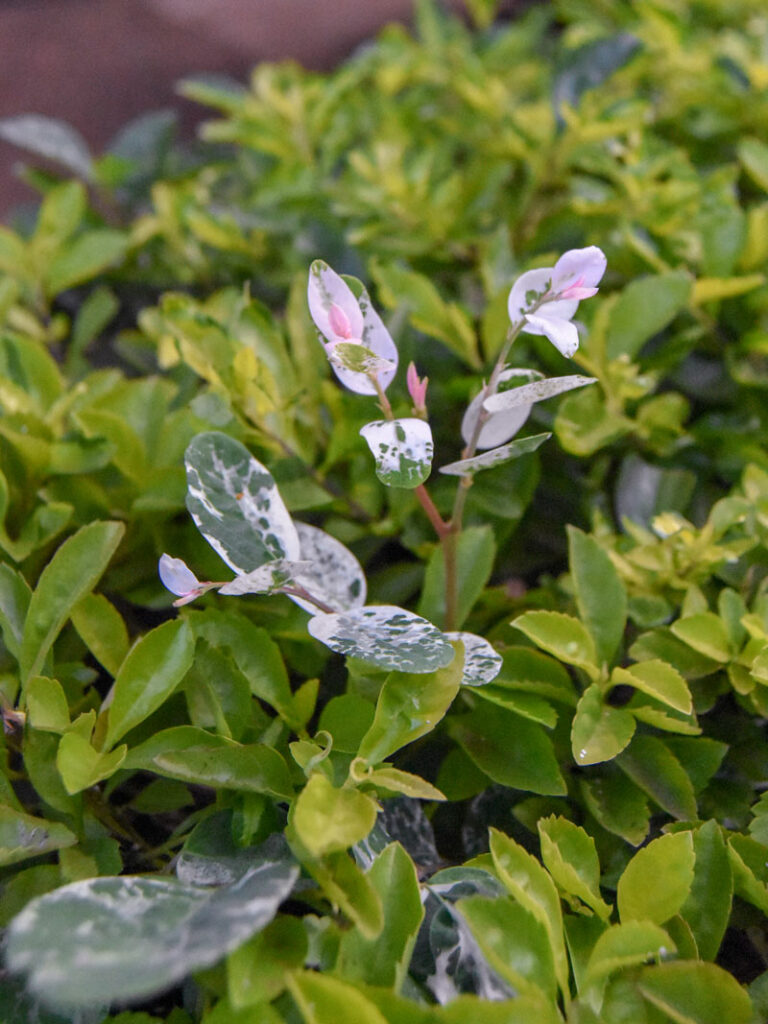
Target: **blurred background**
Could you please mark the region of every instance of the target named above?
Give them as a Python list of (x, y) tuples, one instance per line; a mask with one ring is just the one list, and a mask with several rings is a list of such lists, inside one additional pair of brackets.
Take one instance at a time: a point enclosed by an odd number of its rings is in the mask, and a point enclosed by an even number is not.
[[(330, 68), (389, 20), (409, 21), (415, 0), (0, 0), (0, 117), (34, 112), (69, 121), (98, 152), (126, 121), (148, 110), (172, 106), (180, 113), (183, 127), (191, 131), (198, 110), (174, 94), (174, 83), (187, 74), (202, 72), (226, 74), (243, 80), (257, 61), (292, 58), (313, 69)], [(14, 166), (22, 157), (17, 149), (0, 141), (0, 213), (32, 194), (14, 173)], [(448, 7), (461, 7), (460, 0), (447, 0)]]

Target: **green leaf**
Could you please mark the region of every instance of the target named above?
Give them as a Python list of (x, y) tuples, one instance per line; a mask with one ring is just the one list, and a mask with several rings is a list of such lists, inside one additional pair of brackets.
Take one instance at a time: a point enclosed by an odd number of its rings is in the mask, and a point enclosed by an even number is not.
[(590, 455), (630, 432), (633, 428), (632, 421), (620, 413), (610, 409), (603, 394), (596, 388), (589, 388), (585, 390), (570, 394), (560, 403), (555, 420), (555, 433), (561, 445), (566, 451), (582, 456)]
[(472, 368), (479, 370), (481, 365), (477, 350), (477, 338), (470, 319), (466, 312), (456, 304), (445, 302), (430, 279), (426, 276), (393, 263), (386, 264), (376, 262), (371, 269), (383, 303), (390, 308), (405, 308), (414, 327), (425, 334), (442, 342)]
[(610, 664), (616, 654), (623, 637), (627, 613), (627, 602), (626, 591), (608, 554), (594, 538), (569, 525), (567, 529), (569, 548), (569, 564), (580, 618), (592, 637), (600, 663)]
[(610, 926), (598, 939), (589, 958), (585, 974), (585, 984), (592, 985), (603, 982), (610, 974), (627, 967), (633, 966), (675, 951), (675, 947), (668, 934), (657, 925), (649, 921), (630, 921)]
[(433, 452), (433, 443), (430, 427), (424, 420), (416, 418), (400, 418), (402, 419), (376, 421), (366, 424), (360, 431), (374, 456), (376, 477), (383, 483), (391, 487), (411, 489), (421, 485), (430, 475)]
[(643, 793), (635, 784), (616, 770), (612, 772), (602, 769), (599, 776), (580, 780), (581, 791), (586, 807), (603, 828), (637, 847), (642, 842), (648, 833), (650, 815), (648, 805)]
[(313, 859), (305, 862), (304, 867), (318, 882), (327, 898), (344, 913), (366, 939), (374, 939), (380, 934), (384, 924), (382, 901), (376, 889), (368, 878), (347, 853), (339, 852), (327, 856), (322, 860)]
[(751, 1024), (753, 1019), (750, 997), (733, 976), (715, 964), (692, 962), (664, 963), (642, 970), (636, 984), (645, 999), (664, 1013), (669, 1019), (687, 1024)]
[(711, 819), (696, 830), (693, 837), (695, 860), (693, 882), (688, 896), (679, 911), (689, 925), (694, 936), (700, 957), (705, 960), (714, 960), (717, 955), (730, 918), (734, 886), (732, 870), (727, 846), (718, 823)]
[(444, 716), (458, 693), (462, 677), (463, 661), (462, 657), (455, 657), (448, 666), (429, 673), (392, 672), (386, 679), (378, 697), (374, 720), (361, 742), (358, 755), (372, 765), (383, 761), (400, 748), (431, 731)]
[(600, 867), (594, 840), (582, 828), (562, 817), (551, 816), (538, 821), (542, 861), (557, 885), (565, 894), (576, 897), (589, 907), (604, 921), (611, 916), (611, 907), (604, 902), (600, 894)]
[(447, 475), (469, 477), (482, 470), (491, 469), (537, 450), (543, 443), (551, 437), (551, 432), (546, 432), (514, 440), (470, 458), (460, 460), (440, 467), (440, 472)]
[(497, 874), (511, 896), (543, 926), (547, 934), (559, 986), (563, 992), (568, 991), (568, 970), (564, 939), (562, 915), (559, 896), (553, 880), (537, 860), (512, 839), (495, 829), (491, 829), (490, 848)]
[(346, 656), (351, 656), (385, 669), (392, 669), (407, 673), (429, 673), (448, 665), (454, 660), (454, 648), (438, 629), (425, 619), (397, 606), (384, 605), (376, 606), (371, 605), (353, 609), (342, 613), (322, 613), (314, 616), (307, 625), (310, 635), (335, 651)]
[(23, 576), (4, 563), (0, 563), (0, 627), (6, 648), (14, 657), (18, 657), (31, 595), (31, 591)]
[(238, 746), (232, 739), (209, 732), (202, 728), (188, 725), (174, 727), (157, 732), (147, 740), (129, 751), (124, 766), (128, 770), (156, 770), (154, 759), (159, 756), (181, 752), (191, 748), (207, 746), (214, 750)]
[[(286, 973), (290, 970), (303, 968), (308, 952), (308, 940), (306, 930), (301, 919), (287, 916), (279, 916), (261, 932), (230, 954), (227, 960), (227, 984), (229, 999), (234, 1009), (239, 1010), (248, 1007), (259, 1007), (258, 1014), (262, 1013), (264, 1007), (284, 991), (286, 984)], [(258, 1024), (263, 1024), (260, 1015)]]
[(530, 909), (505, 897), (488, 898), (481, 896), (471, 896), (458, 902), (457, 908), (467, 923), (483, 955), (492, 969), (509, 983), (515, 992), (521, 995), (543, 995), (554, 1003), (557, 992), (553, 955), (548, 929)]
[(185, 456), (188, 486), (187, 507), (199, 530), (217, 553), (236, 574), (251, 572), (272, 559), (300, 560), (300, 543), (296, 529), (270, 473), (241, 443), (219, 432), (198, 434), (188, 446)]
[(61, 739), (57, 752), (56, 765), (67, 792), (72, 795), (90, 787), (102, 780), (111, 777), (121, 766), (127, 752), (127, 746), (123, 744), (109, 753), (100, 753), (94, 749), (88, 739), (76, 732), (67, 732)]
[(97, 878), (76, 882), (34, 900), (12, 922), (8, 932), (7, 960), (11, 971), (27, 973), (29, 988), (47, 1002), (71, 1009), (145, 998), (172, 986), (192, 972), (210, 966), (268, 924), (293, 887), (299, 871), (292, 861), (284, 859), (260, 862), (242, 878), (224, 889), (185, 885), (173, 879), (134, 876)]
[(237, 666), (248, 681), (253, 695), (271, 705), (291, 727), (296, 728), (303, 724), (296, 709), (287, 671), (279, 648), (266, 629), (260, 628), (238, 613), (231, 611), (223, 612), (210, 608), (202, 612), (193, 612), (187, 616), (196, 634), (215, 648), (225, 647), (230, 651)]
[(10, 865), (31, 858), (38, 857), (49, 852), (71, 846), (77, 842), (77, 836), (61, 823), (32, 816), (0, 803), (0, 866)]
[(728, 636), (722, 620), (716, 614), (709, 612), (704, 612), (679, 619), (669, 627), (674, 635), (699, 653), (720, 663), (728, 662), (732, 655)]
[(122, 261), (128, 249), (128, 237), (124, 232), (106, 228), (90, 230), (80, 235), (70, 244), (59, 252), (50, 265), (46, 277), (46, 290), (48, 295), (53, 297), (66, 290), (89, 281), (111, 266)]
[(611, 707), (603, 703), (603, 692), (597, 684), (592, 684), (583, 694), (579, 702), (573, 719), (571, 731), (571, 745), (574, 758), (578, 764), (585, 765), (608, 761), (617, 756), (629, 743), (635, 731), (636, 725), (634, 717), (627, 711)]
[(728, 838), (728, 852), (733, 874), (734, 890), (736, 894), (756, 907), (764, 913), (768, 915), (768, 872), (766, 866), (765, 846), (750, 837), (732, 833)]
[(122, 617), (115, 607), (103, 595), (88, 594), (72, 610), (71, 617), (73, 625), (91, 652), (110, 674), (115, 676), (128, 652), (129, 646), (128, 632)]
[[(548, 701), (533, 694), (511, 690), (506, 687), (486, 684), (482, 686), (477, 695), (481, 700), (490, 702), (540, 724), (549, 729), (555, 728), (558, 718), (557, 712)], [(467, 685), (465, 679), (462, 684)]]
[(265, 793), (283, 800), (290, 800), (293, 795), (293, 787), (285, 760), (275, 749), (264, 744), (233, 745), (219, 746), (207, 740), (199, 745), (155, 753), (152, 759), (154, 770), (160, 773), (185, 782), (207, 786), (216, 789), (231, 789), (246, 792)]
[(664, 835), (652, 841), (633, 856), (619, 879), (617, 890), (617, 904), (622, 923), (632, 920), (644, 920), (662, 924), (678, 913), (688, 897), (693, 883), (695, 858), (692, 833), (687, 831)]
[(392, 843), (375, 859), (366, 876), (381, 899), (384, 915), (384, 924), (381, 932), (375, 940), (366, 939), (358, 931), (348, 931), (342, 937), (335, 969), (345, 979), (400, 990), (406, 975), (417, 933), (424, 916), (418, 877), (412, 860), (399, 843)]
[(560, 796), (565, 795), (567, 788), (559, 767), (551, 739), (541, 726), (509, 710), (482, 701), (468, 714), (452, 717), (449, 723), (449, 732), (478, 767), (497, 783), (514, 788), (547, 795)]
[[(475, 603), (483, 592), (492, 571), (496, 553), (496, 546), (491, 526), (469, 526), (456, 537), (456, 566), (458, 591), (456, 628), (461, 628)], [(439, 625), (444, 624), (445, 612), (445, 566), (443, 545), (439, 544), (434, 549), (427, 564), (423, 588), (417, 611), (428, 620)]]
[(616, 762), (625, 773), (664, 810), (679, 820), (694, 820), (697, 816), (697, 804), (693, 785), (687, 773), (663, 740), (646, 734), (639, 734), (634, 736), (629, 746), (617, 757)]
[(378, 808), (374, 800), (357, 790), (350, 788), (335, 788), (325, 775), (317, 773), (311, 777), (293, 805), (291, 820), (297, 836), (305, 848), (315, 857), (322, 857), (327, 854), (346, 850), (366, 837), (375, 824)]
[(292, 974), (288, 980), (289, 988), (306, 1024), (388, 1024), (386, 1019), (375, 1006), (356, 987), (329, 975), (310, 971)]
[(764, 274), (759, 273), (747, 275), (722, 278), (715, 277), (699, 278), (694, 284), (691, 299), (691, 304), (696, 306), (706, 302), (714, 302), (739, 296), (762, 286), (766, 280)]
[(747, 172), (756, 184), (768, 193), (768, 145), (756, 137), (748, 137), (740, 140), (737, 147), (738, 158)]
[(513, 690), (527, 691), (538, 696), (547, 697), (574, 707), (577, 703), (577, 696), (575, 688), (568, 672), (563, 665), (546, 655), (527, 647), (508, 646), (504, 651), (502, 669), (494, 681), (495, 686)]
[(341, 752), (357, 754), (362, 739), (372, 725), (375, 709), (372, 703), (351, 692), (332, 698), (323, 708), (318, 723), (318, 731), (327, 731), (333, 738), (333, 749)]
[(538, 646), (552, 654), (561, 661), (578, 666), (593, 674), (598, 672), (597, 657), (592, 638), (579, 620), (569, 615), (551, 611), (530, 611), (524, 613), (513, 621), (512, 625), (523, 633)]
[(27, 708), (30, 725), (33, 729), (61, 733), (65, 732), (70, 724), (69, 706), (63, 689), (57, 680), (44, 677), (35, 677), (30, 682), (27, 689)]
[(31, 599), (25, 624), (20, 654), (20, 664), (23, 683), (39, 674), (50, 648), (73, 609), (84, 596), (91, 591), (105, 570), (121, 539), (125, 529), (121, 522), (95, 522), (83, 527), (61, 545), (41, 574)]
[(655, 659), (630, 665), (626, 668), (616, 667), (611, 676), (611, 684), (616, 685), (628, 685), (644, 692), (659, 701), (684, 714), (690, 714), (692, 710), (692, 699), (688, 685), (683, 677), (674, 667), (663, 661)]
[(173, 692), (191, 667), (195, 648), (194, 634), (188, 624), (181, 620), (172, 620), (161, 625), (143, 636), (134, 646), (126, 657), (115, 680), (112, 701), (109, 707), (108, 727), (104, 743), (105, 748), (109, 748), (129, 731), (156, 711)]
[(687, 306), (691, 292), (692, 280), (686, 272), (676, 271), (633, 280), (623, 291), (610, 312), (606, 348), (606, 355), (613, 360), (625, 355), (631, 359), (635, 358), (645, 342), (661, 331)]

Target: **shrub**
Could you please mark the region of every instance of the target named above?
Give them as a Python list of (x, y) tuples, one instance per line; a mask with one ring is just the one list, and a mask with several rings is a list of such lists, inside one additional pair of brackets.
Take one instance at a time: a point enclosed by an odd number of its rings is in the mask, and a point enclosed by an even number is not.
[(29, 174), (42, 193), (38, 210), (0, 232), (0, 698), (5, 726), (0, 784), (0, 878), (7, 967), (0, 989), (12, 1021), (326, 1022), (754, 1022), (766, 1016), (768, 697), (766, 375), (768, 224), (766, 21), (760, 2), (540, 3), (509, 24), (493, 23), (494, 4), (474, 0), (474, 28), (419, 3), (416, 35), (392, 27), (329, 76), (286, 65), (257, 67), (249, 88), (199, 78), (181, 89), (217, 112), (195, 147), (176, 145), (168, 116), (147, 114), (98, 158), (69, 127), (27, 115), (0, 123), (0, 134), (50, 162)]

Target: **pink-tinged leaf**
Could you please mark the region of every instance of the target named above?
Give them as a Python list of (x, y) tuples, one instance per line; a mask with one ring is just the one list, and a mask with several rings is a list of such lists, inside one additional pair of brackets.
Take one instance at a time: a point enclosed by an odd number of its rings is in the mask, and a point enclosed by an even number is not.
[[(321, 260), (315, 260), (310, 267), (308, 287), (308, 301), (310, 314), (317, 328), (329, 342), (353, 338), (361, 340), (363, 331), (363, 318), (357, 300), (346, 282)], [(347, 333), (334, 328), (344, 327)]]
[[(577, 328), (568, 320), (551, 316), (547, 306), (547, 315), (540, 315), (530, 314), (526, 316), (526, 332), (545, 335), (565, 358), (571, 358), (577, 350), (579, 342)], [(559, 305), (553, 302), (551, 306)]]
[[(585, 248), (570, 250), (561, 256), (553, 268), (552, 289), (554, 293), (561, 294), (573, 286), (582, 287), (590, 290), (590, 295), (596, 293), (591, 289), (596, 289), (605, 272), (607, 262), (604, 254), (600, 248), (595, 246), (590, 246)], [(574, 294), (572, 298), (579, 298)]]
[(159, 558), (158, 573), (161, 581), (167, 590), (180, 597), (185, 597), (200, 588), (201, 583), (182, 559), (173, 557), (165, 553)]

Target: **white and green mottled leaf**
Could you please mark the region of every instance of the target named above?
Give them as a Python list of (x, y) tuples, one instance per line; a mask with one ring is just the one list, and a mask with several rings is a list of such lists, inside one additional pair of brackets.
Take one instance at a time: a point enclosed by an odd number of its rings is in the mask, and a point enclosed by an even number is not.
[(486, 639), (468, 632), (458, 631), (444, 633), (445, 638), (460, 641), (464, 644), (465, 658), (462, 685), (473, 686), (482, 686), (491, 682), (499, 673), (504, 660)]
[[(363, 569), (356, 557), (343, 543), (319, 528), (300, 522), (295, 522), (300, 544), (301, 569), (295, 580), (311, 594), (336, 611), (343, 612), (364, 605), (367, 591), (367, 583)], [(295, 595), (288, 595), (301, 607), (314, 614), (316, 610), (314, 605)]]
[(266, 563), (251, 572), (239, 575), (234, 579), (219, 588), (219, 593), (226, 596), (241, 596), (247, 594), (269, 594), (278, 592), (283, 588), (297, 582), (300, 574), (307, 568), (308, 564), (302, 561), (292, 561), (285, 559), (277, 559)]
[(366, 424), (360, 431), (370, 448), (375, 460), (377, 477), (384, 483), (391, 487), (413, 488), (424, 482), (430, 474), (433, 451), (433, 443), (430, 427), (424, 420), (413, 418), (377, 421)]
[(143, 998), (172, 986), (192, 972), (210, 966), (266, 926), (273, 919), (281, 902), (290, 894), (299, 870), (289, 859), (263, 861), (229, 887), (216, 889), (187, 885), (170, 878), (128, 876), (93, 878), (76, 882), (35, 899), (12, 921), (7, 934), (7, 963), (10, 971), (27, 973), (29, 988), (40, 998), (59, 1007), (75, 1008)]
[(488, 413), (496, 414), (544, 400), (559, 394), (594, 383), (598, 379), (581, 375), (565, 375), (536, 381), (504, 391), (500, 391), (484, 400), (483, 406)]
[(457, 476), (470, 476), (479, 471), (492, 468), (534, 451), (542, 444), (551, 437), (551, 432), (545, 432), (516, 440), (473, 457), (457, 461), (440, 467), (440, 473)]
[(391, 360), (381, 357), (361, 343), (352, 341), (340, 341), (326, 347), (326, 351), (332, 366), (361, 376), (367, 379), (372, 374), (379, 374), (393, 371), (394, 365)]
[(185, 458), (188, 486), (187, 507), (199, 530), (228, 566), (239, 575), (250, 573), (268, 561), (279, 559), (300, 560), (300, 547), (297, 531), (270, 473), (240, 442), (222, 433), (208, 432), (196, 436), (188, 446)]
[(315, 615), (308, 623), (308, 630), (313, 637), (333, 650), (347, 656), (352, 656), (386, 669), (417, 673), (427, 673), (448, 665), (454, 657), (454, 649), (444, 635), (425, 619), (397, 606), (383, 605), (356, 608), (346, 612)]
[[(475, 445), (479, 449), (493, 448), (504, 443), (514, 436), (526, 421), (530, 412), (530, 404), (516, 403), (514, 411), (506, 410), (494, 415), (490, 415), (482, 427)], [(510, 387), (514, 393), (520, 390), (522, 380), (528, 382), (540, 380), (542, 376), (538, 371), (520, 368), (506, 368), (499, 376), (497, 393), (508, 393)], [(484, 405), (484, 388), (476, 395), (467, 408), (461, 423), (461, 435), (466, 445), (470, 444)]]

